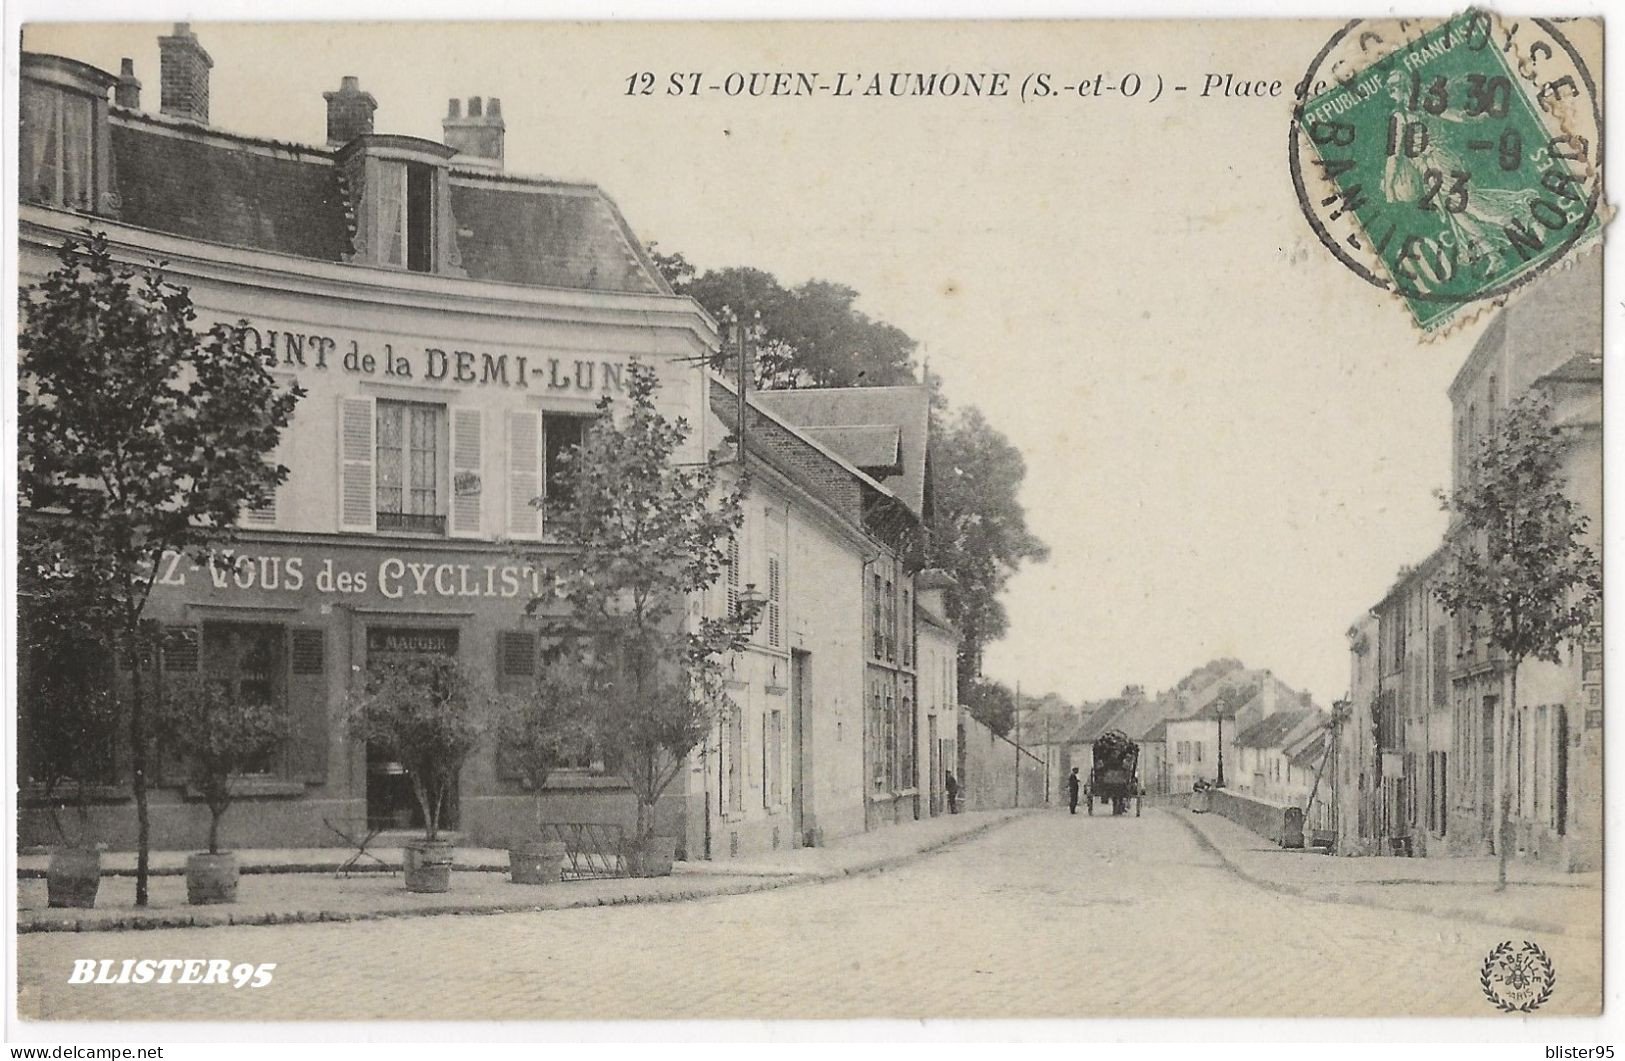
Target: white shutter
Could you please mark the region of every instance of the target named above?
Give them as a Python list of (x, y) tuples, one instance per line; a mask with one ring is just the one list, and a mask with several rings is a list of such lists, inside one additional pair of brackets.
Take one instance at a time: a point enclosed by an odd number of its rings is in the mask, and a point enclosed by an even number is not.
[(483, 417), (480, 408), (458, 408), (451, 409), (451, 450), (452, 494), (450, 502), (450, 535), (469, 537), (480, 536), (482, 529), (483, 481)]
[(374, 532), (376, 527), (375, 445), (376, 415), (374, 399), (367, 397), (339, 399), (339, 526), (341, 530)]
[(507, 478), (508, 524), (510, 537), (535, 538), (541, 535), (541, 512), (534, 502), (541, 493), (541, 431), (540, 414), (531, 410), (511, 410), (507, 415), (508, 433)]
[(769, 646), (777, 648), (782, 646), (781, 606), (782, 594), (781, 560), (777, 554), (770, 553), (768, 559), (768, 579), (766, 624)]

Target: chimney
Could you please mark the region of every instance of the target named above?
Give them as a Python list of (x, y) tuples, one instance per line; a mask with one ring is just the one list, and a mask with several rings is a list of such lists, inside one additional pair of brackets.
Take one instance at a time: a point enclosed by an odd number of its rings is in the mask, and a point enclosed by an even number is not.
[(468, 98), (465, 117), (461, 112), (460, 100), (450, 99), (447, 115), (443, 122), (443, 141), (461, 156), (457, 161), (466, 163), (480, 160), (477, 164), (500, 170), (503, 166), (505, 125), (501, 114), (500, 100), (494, 97), (483, 103), (480, 96)]
[(369, 93), (359, 90), (359, 77), (347, 75), (342, 77), (339, 90), (322, 93), (327, 105), (327, 144), (331, 147), (338, 147), (350, 142), (360, 135), (373, 132), (374, 126), (373, 116), (377, 106), (375, 98)]
[(133, 59), (125, 57), (121, 59), (120, 75), (114, 90), (114, 102), (118, 107), (134, 110), (139, 110), (141, 82), (134, 76)]
[(213, 65), (211, 58), (192, 33), (187, 23), (175, 23), (173, 35), (159, 38), (160, 54), (161, 112), (166, 115), (203, 124), (209, 121), (209, 72)]

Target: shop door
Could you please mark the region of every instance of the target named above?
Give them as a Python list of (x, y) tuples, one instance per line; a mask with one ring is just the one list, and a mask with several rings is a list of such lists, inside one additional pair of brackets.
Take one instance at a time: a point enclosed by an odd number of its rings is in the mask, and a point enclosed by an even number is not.
[[(378, 747), (369, 743), (366, 754), (367, 764), (366, 794), (368, 819), (376, 828), (421, 830), (425, 823), (408, 768)], [(367, 670), (372, 672), (396, 662), (429, 655), (457, 656), (460, 633), (455, 629), (371, 627), (367, 631)], [(458, 825), (458, 785), (454, 781), (441, 814), (441, 828), (456, 829)]]
[(804, 820), (805, 785), (808, 772), (806, 760), (810, 752), (810, 742), (806, 739), (809, 722), (807, 709), (809, 653), (794, 651), (791, 658), (790, 780), (791, 846), (799, 847), (805, 844)]

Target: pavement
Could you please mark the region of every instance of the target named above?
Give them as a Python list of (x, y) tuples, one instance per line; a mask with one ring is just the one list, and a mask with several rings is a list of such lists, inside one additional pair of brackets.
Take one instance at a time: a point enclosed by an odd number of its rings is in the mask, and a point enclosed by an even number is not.
[[(746, 894), (718, 894), (683, 902), (506, 914), (115, 933), (36, 933), (18, 938), (19, 1013), (26, 1020), (448, 1020), (1147, 1017), (1466, 1016), (1509, 1020), (1486, 999), (1479, 979), (1488, 954), (1507, 939), (1531, 940), (1549, 955), (1555, 974), (1550, 997), (1533, 1016), (1597, 1014), (1601, 1006), (1601, 945), (1590, 938), (1520, 931), (1470, 918), (1307, 899), (1246, 880), (1174, 813), (1147, 808), (1143, 818), (1032, 812), (876, 872), (854, 873)], [(268, 986), (68, 984), (75, 961), (189, 958), (276, 964)]]
[(672, 877), (566, 881), (542, 886), (510, 884), (507, 851), (455, 848), (451, 890), (437, 894), (407, 893), (399, 876), (400, 848), (379, 848), (377, 853), (384, 864), (366, 863), (366, 870), (341, 878), (334, 876), (346, 853), (342, 848), (238, 851), (242, 874), (234, 904), (189, 906), (183, 873), (187, 851), (153, 852), (148, 907), (134, 906), (134, 852), (104, 854), (103, 877), (94, 909), (48, 908), (44, 875), (46, 856), (23, 856), (19, 861), (19, 933), (77, 932), (313, 922), (563, 909), (573, 907), (675, 901), (765, 889), (877, 870), (955, 842), (1008, 821), (1020, 811), (988, 811), (938, 817), (853, 836), (823, 848), (784, 850), (738, 860), (677, 862)]
[(1284, 849), (1217, 814), (1172, 809), (1168, 812), (1187, 827), (1237, 874), (1262, 887), (1315, 900), (1411, 911), (1496, 924), (1519, 930), (1601, 939), (1603, 893), (1601, 873), (1568, 873), (1524, 861), (1510, 864), (1507, 890), (1497, 892), (1497, 860), (1492, 857), (1445, 857), (1419, 858), (1380, 856), (1340, 857), (1314, 851)]

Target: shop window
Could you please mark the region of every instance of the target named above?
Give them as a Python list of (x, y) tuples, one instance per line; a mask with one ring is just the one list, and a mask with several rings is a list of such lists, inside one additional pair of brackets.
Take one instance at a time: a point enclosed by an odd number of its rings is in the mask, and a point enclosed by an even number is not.
[(25, 200), (90, 213), (95, 207), (94, 166), (96, 106), (94, 98), (79, 93), (22, 79), (20, 101), (20, 158), (19, 193)]
[(447, 528), (443, 485), (447, 446), (446, 407), (435, 404), (379, 400), (376, 404), (376, 505), (378, 529), (444, 534)]
[[(223, 684), (227, 695), (240, 701), (267, 704), (285, 713), (287, 705), (287, 678), (286, 631), (282, 626), (269, 624), (232, 623), (206, 623), (202, 630), (201, 669), (206, 679)], [(285, 744), (248, 766), (244, 774), (284, 774), (289, 764), (288, 750)]]

